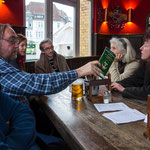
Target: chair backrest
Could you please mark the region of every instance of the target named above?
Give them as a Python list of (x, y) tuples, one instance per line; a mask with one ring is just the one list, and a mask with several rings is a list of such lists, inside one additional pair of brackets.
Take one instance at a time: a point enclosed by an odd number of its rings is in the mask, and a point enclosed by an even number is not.
[(110, 90), (111, 90), (111, 85), (110, 87), (111, 83), (111, 76), (109, 73), (108, 78), (109, 79), (104, 79), (94, 80), (90, 80), (89, 83), (89, 99), (93, 102), (98, 102), (103, 100), (103, 96), (99, 96), (95, 97), (92, 96), (92, 86), (106, 85), (107, 89)]
[(149, 139), (150, 141), (150, 95), (148, 95), (148, 97), (147, 102), (148, 100), (147, 105), (147, 139)]

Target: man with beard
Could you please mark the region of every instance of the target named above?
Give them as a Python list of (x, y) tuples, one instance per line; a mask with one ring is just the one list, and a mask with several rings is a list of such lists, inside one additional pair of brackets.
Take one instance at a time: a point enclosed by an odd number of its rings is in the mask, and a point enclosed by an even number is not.
[[(83, 66), (75, 70), (73, 70), (65, 72), (57, 72), (46, 74), (30, 74), (16, 68), (10, 64), (9, 63), (10, 60), (14, 59), (18, 46), (18, 42), (19, 44), (18, 38), (15, 32), (9, 25), (1, 24), (0, 25), (0, 78), (1, 90), (6, 93), (11, 97), (15, 99), (20, 101), (25, 104), (28, 104), (28, 100), (27, 97), (31, 95), (36, 95), (38, 96), (43, 95), (47, 95), (57, 93), (64, 89), (70, 84), (78, 78), (91, 74), (95, 76), (99, 75), (101, 71), (97, 66), (101, 65), (100, 64), (99, 61), (94, 61), (90, 62)], [(65, 149), (61, 147), (63, 146), (66, 148), (64, 143), (58, 141), (56, 145), (48, 145), (48, 148), (57, 149)], [(43, 147), (43, 144), (41, 140), (40, 142), (42, 146), (40, 147)], [(46, 150), (46, 148), (43, 148), (44, 149)]]
[(1, 76), (0, 81), (2, 89), (2, 91), (6, 93), (14, 99), (22, 101), (22, 103), (24, 103), (28, 104), (28, 102), (27, 97), (31, 95), (38, 95), (36, 96), (54, 94), (59, 92), (66, 88), (66, 87), (78, 78), (82, 77), (83, 76), (91, 75), (97, 76), (99, 75), (101, 71), (96, 65), (100, 65), (99, 61), (94, 61), (90, 62), (83, 66), (75, 70), (73, 70), (65, 72), (57, 72), (46, 74), (31, 74), (17, 69), (10, 64), (8, 62), (12, 59), (13, 59), (16, 54), (16, 48), (18, 48), (18, 42), (17, 36), (14, 30), (8, 25), (0, 24), (0, 74)]

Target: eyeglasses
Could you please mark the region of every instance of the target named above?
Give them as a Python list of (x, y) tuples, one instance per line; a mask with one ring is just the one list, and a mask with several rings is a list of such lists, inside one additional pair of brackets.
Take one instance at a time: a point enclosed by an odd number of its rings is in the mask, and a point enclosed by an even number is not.
[(19, 40), (17, 39), (8, 39), (0, 38), (0, 40), (4, 40), (11, 43), (12, 44), (18, 44), (19, 42)]
[(50, 46), (52, 47), (46, 47), (44, 50), (43, 48), (44, 51), (53, 50), (54, 48), (54, 46)]

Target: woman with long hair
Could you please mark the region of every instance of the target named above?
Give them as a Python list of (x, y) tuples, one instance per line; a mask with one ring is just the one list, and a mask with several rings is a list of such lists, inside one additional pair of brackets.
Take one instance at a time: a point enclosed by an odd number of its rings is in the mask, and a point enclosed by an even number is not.
[(139, 67), (139, 63), (137, 59), (136, 58), (136, 53), (130, 42), (127, 38), (112, 38), (110, 41), (110, 48), (113, 53), (115, 53), (116, 57), (114, 61), (109, 70), (109, 72), (111, 75), (111, 81), (114, 82), (122, 80), (132, 75), (135, 70)]

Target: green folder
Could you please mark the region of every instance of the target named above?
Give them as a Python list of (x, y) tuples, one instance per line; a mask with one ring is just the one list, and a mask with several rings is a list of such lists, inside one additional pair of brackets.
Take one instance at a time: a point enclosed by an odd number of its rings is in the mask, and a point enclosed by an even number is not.
[(102, 71), (100, 74), (100, 76), (103, 80), (104, 78), (104, 77), (107, 73), (116, 56), (110, 49), (106, 47), (104, 51), (99, 60), (100, 64), (100, 68)]

